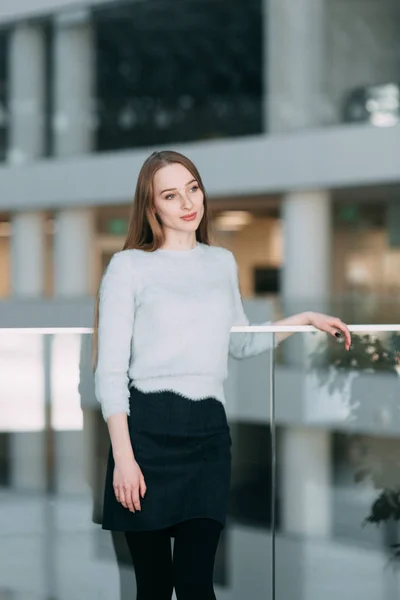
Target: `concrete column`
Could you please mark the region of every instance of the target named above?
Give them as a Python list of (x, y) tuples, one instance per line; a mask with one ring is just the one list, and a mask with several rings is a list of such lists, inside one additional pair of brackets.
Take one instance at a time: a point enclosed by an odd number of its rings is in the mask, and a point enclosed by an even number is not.
[(11, 252), (11, 267), (12, 293), (20, 297), (37, 297), (43, 294), (45, 282), (45, 241), (44, 218), (42, 214), (37, 212), (30, 213), (15, 213), (12, 217)]
[[(299, 424), (293, 424), (285, 418), (280, 424), (282, 428), (279, 444), (278, 467), (279, 473), (281, 508), (281, 526), (284, 533), (289, 534), (285, 556), (277, 555), (277, 574), (290, 559), (293, 586), (300, 600), (307, 597), (307, 542), (316, 537), (328, 538), (331, 532), (332, 510), (331, 436), (328, 430), (307, 427), (310, 422), (310, 403), (307, 366), (310, 352), (315, 344), (315, 338), (310, 334), (296, 334), (284, 343), (287, 367), (298, 383), (292, 395), (286, 394), (286, 401), (296, 405), (280, 407), (284, 415), (298, 415)], [(282, 284), (282, 293), (286, 316), (307, 310), (326, 311), (330, 298), (331, 264), (331, 207), (329, 193), (325, 191), (288, 193), (283, 201), (284, 266)], [(287, 386), (292, 377), (287, 377)], [(278, 581), (278, 586), (286, 585)]]
[(13, 164), (20, 164), (42, 156), (44, 152), (45, 134), (45, 121), (44, 117), (45, 103), (45, 49), (43, 32), (39, 26), (21, 24), (16, 26), (11, 32), (9, 50), (9, 60), (8, 64), (10, 87), (10, 117), (8, 161)]
[(328, 108), (325, 104), (326, 42), (326, 0), (264, 0), (265, 4), (265, 51), (264, 60), (266, 97), (265, 112), (266, 130), (272, 133), (277, 133), (318, 126), (324, 121), (325, 113)]
[[(65, 209), (57, 214), (55, 223), (54, 272), (54, 292), (56, 296), (65, 298), (93, 294), (93, 260), (94, 238), (94, 213), (92, 209)], [(91, 457), (84, 457), (93, 437), (92, 413), (85, 414), (84, 424), (85, 430), (82, 434), (70, 431), (57, 431), (55, 438), (56, 451), (55, 484), (58, 492), (68, 494), (79, 494), (87, 492), (87, 484), (85, 480), (87, 473), (86, 465), (91, 464)], [(86, 435), (91, 438), (88, 442)]]
[(328, 305), (330, 297), (331, 267), (331, 210), (330, 195), (328, 191), (291, 192), (284, 197), (282, 211), (284, 248), (284, 263), (282, 283), (282, 293), (286, 308), (288, 312), (299, 312), (303, 310), (319, 310), (324, 308)]
[[(11, 251), (11, 285), (14, 298), (34, 298), (42, 295), (44, 287), (44, 268), (45, 264), (44, 255), (45, 250), (44, 239), (44, 219), (41, 213), (17, 213), (12, 216)], [(46, 458), (45, 431), (12, 432), (10, 440), (11, 484), (13, 488), (22, 491), (46, 491)]]
[(54, 104), (53, 131), (54, 135), (53, 139), (54, 155), (59, 156), (68, 156), (91, 152), (93, 144), (93, 132), (94, 58), (94, 51), (92, 29), (88, 12), (84, 10), (74, 10), (60, 13), (55, 19), (54, 42), (54, 65), (53, 98)]
[[(288, 193), (283, 200), (283, 209), (284, 265), (282, 283), (282, 293), (286, 316), (307, 310), (328, 312), (330, 299), (331, 263), (331, 206), (329, 192), (323, 191)], [(330, 527), (330, 433), (321, 431), (316, 433), (311, 430), (300, 431), (295, 427), (290, 427), (285, 430), (283, 448), (283, 463), (286, 474), (282, 477), (285, 482), (284, 505), (288, 510), (283, 511), (284, 528), (297, 533), (301, 531), (307, 535), (315, 531), (328, 531)], [(289, 368), (298, 370), (300, 385), (297, 398), (293, 398), (293, 402), (301, 405), (304, 418), (309, 419), (307, 397), (307, 371), (308, 357), (315, 344), (315, 338), (310, 334), (296, 334), (285, 342), (285, 351)], [(315, 502), (309, 502), (309, 495), (315, 493), (315, 486), (310, 488), (311, 469), (315, 472), (319, 487)], [(293, 512), (289, 496), (296, 499), (298, 510)], [(294, 474), (298, 467), (305, 476), (298, 478)], [(289, 409), (285, 414), (291, 414)]]
[(93, 293), (93, 262), (94, 228), (94, 209), (78, 209), (66, 209), (58, 213), (55, 220), (54, 257), (54, 293), (58, 296), (81, 296)]
[(330, 435), (322, 430), (310, 428), (288, 428), (283, 429), (281, 440), (282, 451), (280, 460), (282, 499), (282, 526), (285, 532), (312, 538), (320, 536), (325, 537), (330, 535), (331, 529), (331, 471), (330, 467), (331, 453)]

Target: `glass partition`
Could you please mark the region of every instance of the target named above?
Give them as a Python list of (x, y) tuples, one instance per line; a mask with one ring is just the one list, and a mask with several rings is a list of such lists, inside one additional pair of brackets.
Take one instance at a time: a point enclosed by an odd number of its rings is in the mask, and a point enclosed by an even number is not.
[[(78, 330), (10, 330), (0, 330), (0, 598), (32, 600), (61, 600), (65, 598), (107, 599), (130, 600), (135, 597), (135, 578), (123, 535), (101, 530), (104, 479), (109, 442), (108, 431), (95, 398), (91, 365), (92, 335)], [(232, 438), (232, 459), (231, 482), (227, 522), (217, 552), (214, 575), (216, 597), (228, 600), (241, 600), (246, 594), (256, 598), (272, 598), (273, 571), (272, 567), (273, 491), (273, 441), (270, 424), (273, 362), (273, 333), (235, 332), (232, 337), (227, 379), (225, 384), (226, 410)], [(264, 349), (264, 353), (238, 361), (242, 354)]]
[[(352, 350), (346, 352), (341, 341), (304, 327), (278, 345), (287, 360), (276, 363), (273, 348), (274, 328), (240, 328), (233, 331), (227, 381), (225, 385), (226, 408), (232, 439), (232, 471), (227, 524), (217, 552), (214, 576), (217, 598), (227, 600), (276, 598), (280, 600), (347, 599), (395, 600), (399, 596), (400, 441), (399, 376), (400, 326), (354, 326)], [(94, 394), (91, 366), (91, 334), (76, 330), (59, 330), (46, 334), (38, 330), (1, 330), (0, 335), (0, 560), (0, 597), (42, 600), (78, 597), (85, 588), (85, 598), (134, 598), (135, 578), (122, 534), (111, 534), (101, 529), (103, 483), (109, 442), (108, 432)]]
[(299, 333), (284, 342), (279, 350), (291, 359), (275, 368), (275, 389), (277, 452), (275, 597), (280, 600), (348, 599), (395, 600), (400, 594), (399, 564), (400, 474), (400, 459), (399, 360), (400, 334), (398, 327), (354, 327), (352, 349), (348, 352), (333, 338), (317, 333)]

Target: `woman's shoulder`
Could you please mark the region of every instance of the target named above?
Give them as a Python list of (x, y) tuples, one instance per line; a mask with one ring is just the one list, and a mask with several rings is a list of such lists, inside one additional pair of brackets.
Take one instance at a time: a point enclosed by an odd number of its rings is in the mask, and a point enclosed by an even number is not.
[(128, 285), (137, 290), (141, 288), (143, 277), (143, 273), (146, 269), (142, 255), (145, 252), (135, 249), (129, 249), (116, 252), (112, 255), (103, 275), (101, 286), (102, 292), (107, 288), (117, 285)]
[(107, 268), (108, 273), (120, 274), (122, 275), (127, 273), (125, 272), (138, 273), (146, 259), (144, 255), (148, 253), (138, 249), (126, 249), (114, 253), (109, 262)]
[(206, 247), (208, 252), (211, 257), (222, 261), (224, 265), (228, 264), (231, 265), (235, 262), (235, 257), (231, 251), (221, 246), (210, 245)]
[(124, 249), (113, 254), (110, 261), (110, 265), (112, 263), (120, 265), (136, 264), (140, 264), (145, 258), (149, 253), (140, 249)]

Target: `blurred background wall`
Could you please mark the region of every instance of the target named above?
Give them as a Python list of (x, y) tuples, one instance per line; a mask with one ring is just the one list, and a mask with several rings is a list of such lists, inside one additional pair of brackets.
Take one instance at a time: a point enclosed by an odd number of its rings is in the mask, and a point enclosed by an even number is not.
[(276, 316), (313, 303), (327, 305), (351, 322), (396, 321), (399, 284), (396, 274), (400, 265), (398, 201), (399, 187), (399, 6), (391, 0), (298, 0), (252, 0), (248, 2), (219, 0), (152, 0), (79, 3), (59, 0), (11, 3), (3, 0), (0, 24), (0, 297), (93, 295), (110, 256), (122, 246), (130, 212), (137, 173), (144, 159), (154, 148), (172, 147), (188, 154), (199, 166), (209, 193), (215, 243), (231, 248), (238, 259), (243, 296), (269, 302)]

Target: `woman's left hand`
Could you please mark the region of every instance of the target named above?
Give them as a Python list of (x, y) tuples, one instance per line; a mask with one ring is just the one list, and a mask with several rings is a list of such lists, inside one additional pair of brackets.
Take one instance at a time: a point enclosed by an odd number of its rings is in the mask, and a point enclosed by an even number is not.
[(309, 320), (309, 324), (322, 331), (329, 333), (335, 337), (340, 337), (337, 335), (339, 331), (344, 337), (346, 350), (349, 350), (351, 346), (351, 335), (349, 330), (346, 324), (339, 319), (335, 317), (327, 315), (321, 313), (311, 312)]

